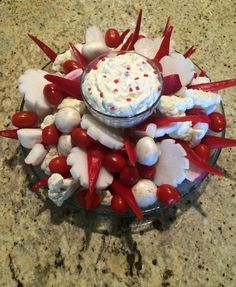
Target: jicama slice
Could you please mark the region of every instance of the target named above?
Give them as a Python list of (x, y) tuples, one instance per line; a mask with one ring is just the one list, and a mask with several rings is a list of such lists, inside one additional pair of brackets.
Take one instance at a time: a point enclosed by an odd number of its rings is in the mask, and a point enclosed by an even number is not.
[(161, 64), (163, 69), (163, 77), (174, 74), (178, 74), (179, 75), (182, 86), (186, 86), (191, 83), (192, 80), (194, 76), (194, 65), (188, 57), (187, 60), (184, 56), (178, 53), (173, 53), (168, 56), (163, 57), (160, 61)]
[(169, 184), (175, 187), (183, 182), (186, 177), (186, 171), (189, 167), (189, 161), (186, 157), (185, 159), (186, 153), (183, 148), (180, 144), (176, 144), (174, 140), (170, 139), (165, 139), (158, 145), (161, 152), (158, 162), (156, 166), (156, 173), (154, 179), (155, 184), (159, 186), (159, 185), (164, 184)]
[(117, 149), (117, 150), (121, 149), (124, 145), (123, 139), (117, 130), (104, 125), (98, 121), (89, 114), (84, 114), (80, 123), (82, 128), (87, 130), (87, 134), (93, 139), (98, 141), (103, 145), (112, 149)]
[(25, 159), (25, 163), (31, 165), (36, 166), (40, 164), (44, 159), (47, 154), (47, 151), (42, 144), (35, 144)]
[[(80, 181), (81, 186), (85, 187), (83, 188), (88, 188), (88, 164), (86, 151), (77, 147), (73, 147), (71, 151), (67, 158), (67, 164), (72, 166), (70, 170), (71, 174), (73, 178)], [(96, 184), (96, 188), (99, 189), (104, 189), (108, 187), (112, 182), (113, 178), (112, 174), (107, 171), (104, 167), (102, 167), (99, 174)]]
[(42, 130), (38, 128), (25, 128), (23, 129), (19, 129), (17, 132), (18, 138), (21, 145), (26, 148), (31, 149), (32, 149), (35, 144), (43, 142), (42, 141)]
[(48, 74), (44, 71), (37, 69), (27, 69), (20, 77), (18, 81), (18, 85), (20, 93), (21, 93), (25, 100), (26, 107), (31, 111), (36, 112), (39, 116), (43, 117), (47, 115), (51, 112), (51, 108), (49, 104), (46, 100), (43, 93), (44, 86), (49, 83), (44, 77), (44, 76)]

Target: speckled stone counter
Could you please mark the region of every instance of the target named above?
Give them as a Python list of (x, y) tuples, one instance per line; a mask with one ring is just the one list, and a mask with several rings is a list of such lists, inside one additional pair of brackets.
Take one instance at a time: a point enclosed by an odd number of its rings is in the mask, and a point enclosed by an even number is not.
[[(161, 216), (157, 216), (151, 231), (132, 234), (127, 224), (123, 224), (124, 228), (117, 227), (110, 233), (95, 233), (97, 218), (84, 223), (83, 215), (73, 212), (67, 207), (58, 209), (49, 201), (43, 202), (43, 196), (32, 194), (30, 190), (30, 172), (23, 168), (23, 156), (16, 142), (5, 139), (0, 139), (0, 187), (0, 286), (87, 286), (91, 287), (156, 286), (187, 286), (196, 287), (207, 286), (222, 287), (236, 286), (236, 243), (235, 232), (236, 224), (235, 215), (236, 201), (235, 197), (236, 183), (236, 149), (227, 149), (222, 152), (218, 164), (226, 170), (226, 177), (218, 177), (210, 176), (201, 188), (201, 192), (197, 192), (173, 209)], [(65, 1), (41, 1), (24, 0), (9, 1), (1, 0), (0, 5), (0, 72), (1, 78), (0, 95), (0, 129), (10, 127), (10, 116), (19, 105), (21, 100), (17, 88), (17, 79), (22, 72), (28, 68), (41, 66), (48, 61), (39, 50), (27, 37), (28, 31), (36, 35), (58, 51), (64, 51), (69, 41), (82, 41), (85, 28), (93, 24), (99, 25), (103, 30), (111, 26), (119, 27), (120, 32), (128, 27), (133, 29), (138, 11), (142, 6), (144, 14), (142, 30), (152, 36), (160, 33), (168, 15), (172, 15), (173, 23), (175, 27), (174, 35), (179, 51), (184, 51), (193, 44), (198, 45), (198, 51), (192, 56), (193, 60), (206, 70), (212, 79), (217, 80), (229, 78), (236, 75), (236, 59), (235, 55), (236, 39), (236, 1), (221, 0), (143, 1), (82, 1), (77, 0)], [(236, 99), (236, 89), (230, 88), (223, 95), (226, 115), (228, 120), (227, 137), (236, 137)]]

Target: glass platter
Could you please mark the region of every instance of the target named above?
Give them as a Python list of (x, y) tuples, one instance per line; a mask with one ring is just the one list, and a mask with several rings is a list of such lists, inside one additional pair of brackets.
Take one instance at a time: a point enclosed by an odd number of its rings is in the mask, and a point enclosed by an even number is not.
[[(164, 206), (158, 202), (146, 208), (142, 209), (144, 216), (144, 220), (142, 221), (136, 219), (134, 214), (130, 211), (123, 215), (118, 215), (113, 212), (110, 206), (101, 205), (100, 207), (95, 210), (86, 210), (77, 203), (75, 193), (60, 207), (49, 205), (49, 207), (56, 210), (60, 209), (68, 211), (68, 209), (72, 217), (80, 217), (81, 225), (82, 228), (89, 226), (95, 232), (121, 232), (121, 230), (135, 232), (145, 231), (156, 227), (157, 222), (165, 217), (167, 212), (171, 216), (176, 213), (176, 206), (170, 207)], [(186, 180), (177, 187), (182, 195), (180, 202), (177, 206), (184, 202), (188, 202), (191, 197), (193, 197), (193, 201), (196, 200), (196, 192), (203, 192), (205, 188), (202, 185), (209, 174), (205, 173), (197, 181), (191, 182)], [(40, 168), (32, 166), (31, 167), (25, 166), (32, 174), (33, 172), (32, 184), (46, 176)], [(209, 163), (213, 166), (215, 165), (221, 152), (221, 149), (216, 149), (212, 151)], [(222, 101), (218, 108), (218, 111), (225, 115)], [(21, 146), (23, 152), (24, 158), (28, 155), (29, 150)], [(24, 110), (24, 99), (23, 99), (20, 106), (20, 110)], [(51, 63), (50, 62), (41, 69), (46, 70)], [(225, 130), (220, 134), (223, 138), (225, 135)], [(201, 71), (201, 69), (195, 64), (196, 68)], [(46, 194), (46, 187), (45, 192)]]

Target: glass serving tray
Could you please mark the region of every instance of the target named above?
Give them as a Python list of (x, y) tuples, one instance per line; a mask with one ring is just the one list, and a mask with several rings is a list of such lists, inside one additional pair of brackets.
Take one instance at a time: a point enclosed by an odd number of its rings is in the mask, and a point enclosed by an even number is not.
[[(158, 202), (146, 208), (142, 209), (144, 217), (143, 221), (137, 220), (133, 212), (129, 210), (128, 212), (122, 215), (119, 215), (113, 212), (110, 206), (102, 205), (98, 208), (94, 210), (87, 210), (79, 205), (76, 199), (75, 192), (69, 199), (65, 201), (62, 207), (53, 206), (49, 208), (62, 209), (69, 209), (73, 216), (77, 215), (81, 217), (81, 227), (90, 226), (95, 232), (102, 232), (106, 231), (111, 232), (125, 230), (129, 230), (132, 232), (138, 232), (151, 229), (155, 226), (156, 219), (160, 220), (168, 209), (176, 209), (176, 207), (167, 207)], [(201, 178), (193, 182), (186, 180), (181, 184), (177, 186), (182, 196), (180, 202), (180, 203), (188, 197), (198, 190), (207, 177), (209, 173), (204, 173)], [(45, 177), (44, 173), (39, 167), (27, 166), (33, 174), (35, 178), (32, 178), (32, 184)], [(222, 149), (216, 149), (212, 151), (209, 163), (213, 166), (215, 165)], [(222, 101), (218, 108), (218, 111), (225, 115)], [(30, 151), (21, 146), (25, 158)], [(20, 106), (21, 112), (24, 108), (24, 99), (23, 99)], [(46, 70), (51, 63), (48, 63), (41, 69)], [(224, 138), (225, 134), (224, 130), (220, 135)], [(201, 69), (195, 64), (196, 68), (199, 70)]]

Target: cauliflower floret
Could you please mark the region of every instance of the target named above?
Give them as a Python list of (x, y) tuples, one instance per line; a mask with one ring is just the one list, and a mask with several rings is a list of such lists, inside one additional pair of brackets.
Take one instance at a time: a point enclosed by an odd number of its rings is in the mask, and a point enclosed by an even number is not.
[(188, 122), (179, 123), (178, 122), (179, 126), (175, 131), (167, 134), (173, 138), (178, 139), (182, 139), (182, 140), (190, 142), (190, 145), (194, 147), (195, 146), (199, 144), (207, 132), (209, 127), (207, 123), (198, 123), (192, 127), (192, 122), (190, 121)]
[(78, 111), (80, 114), (81, 115), (85, 114), (86, 112), (86, 106), (84, 102), (74, 98), (68, 97), (66, 98), (59, 104), (57, 108), (59, 109), (59, 110), (64, 108), (67, 107), (71, 107)]
[(58, 156), (58, 153), (56, 148), (54, 147), (52, 147), (48, 152), (41, 165), (41, 169), (43, 170), (45, 174), (50, 175), (51, 173), (51, 171), (50, 171), (48, 166), (50, 161), (54, 158)]
[(172, 132), (168, 133), (172, 138), (185, 140), (186, 141), (190, 141), (192, 137), (192, 130), (191, 125), (192, 127), (192, 122), (190, 121), (186, 122), (184, 122), (180, 124), (180, 125), (177, 129)]
[(210, 92), (206, 92), (199, 90), (191, 89), (187, 89), (184, 98), (192, 99), (195, 108), (196, 107), (203, 108), (207, 108), (210, 106), (216, 105), (220, 104), (221, 100), (221, 99), (220, 95)]
[(41, 124), (41, 129), (43, 129), (48, 126), (54, 124), (55, 120), (55, 115), (47, 115), (44, 119), (42, 123)]
[(191, 98), (185, 97), (183, 98), (175, 96), (162, 96), (160, 99), (158, 106), (159, 111), (163, 114), (167, 116), (179, 116), (184, 114), (184, 113), (187, 109), (191, 109), (193, 106), (193, 101)]
[(61, 206), (66, 199), (68, 199), (79, 186), (79, 182), (74, 180), (71, 178), (64, 179), (60, 174), (56, 173), (55, 173), (50, 176), (50, 177), (48, 181), (48, 188), (49, 186), (48, 195), (49, 199), (50, 199), (59, 207)]

